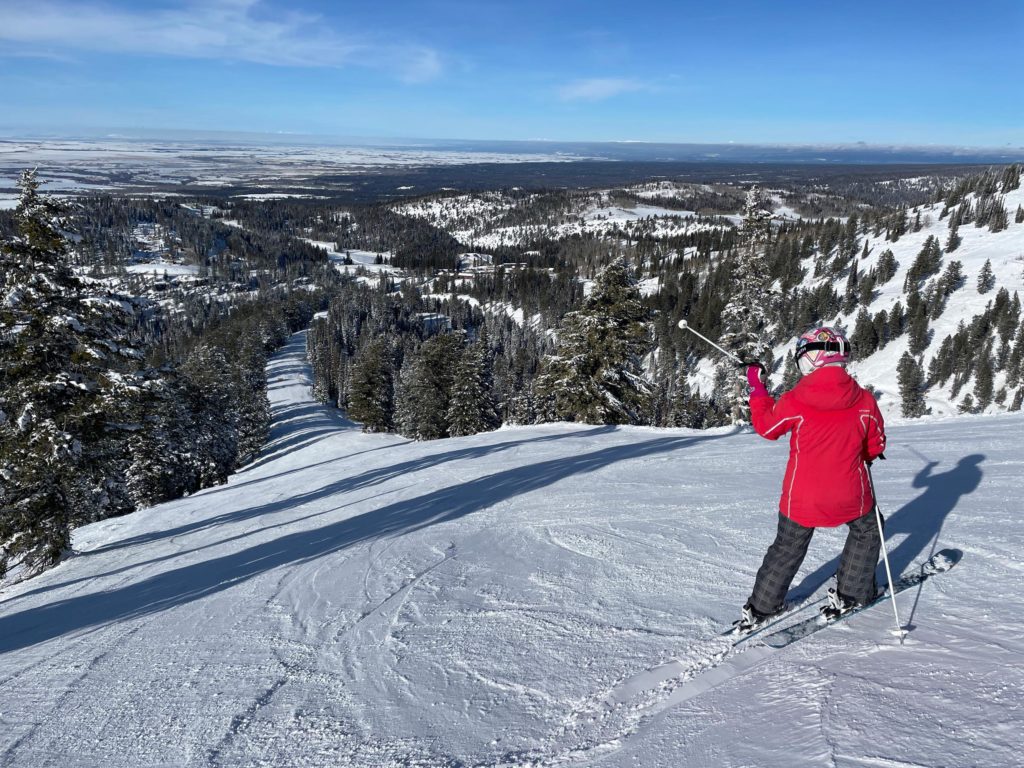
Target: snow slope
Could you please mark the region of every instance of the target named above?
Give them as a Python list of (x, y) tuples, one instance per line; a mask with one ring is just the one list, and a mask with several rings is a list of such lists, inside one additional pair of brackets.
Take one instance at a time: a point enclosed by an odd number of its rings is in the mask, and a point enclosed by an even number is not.
[[(1024, 205), (1024, 187), (1006, 193), (1003, 198), (1010, 215), (1010, 224), (1006, 229), (995, 233), (968, 223), (958, 229), (963, 242), (954, 252), (942, 254), (942, 270), (950, 261), (957, 260), (963, 263), (964, 284), (949, 297), (945, 310), (937, 320), (931, 321), (932, 337), (924, 354), (925, 368), (948, 335), (955, 333), (960, 322), (969, 323), (974, 316), (982, 313), (1001, 287), (1011, 294), (1024, 294), (1024, 223), (1014, 223), (1014, 213), (1019, 205)], [(917, 212), (922, 215), (922, 229), (918, 232), (910, 231), (895, 243), (885, 242), (884, 237), (867, 237), (868, 258), (859, 263), (862, 275), (875, 266), (882, 252), (889, 248), (900, 264), (893, 279), (877, 289), (875, 297), (868, 308), (873, 315), (882, 310), (890, 312), (898, 300), (906, 307), (906, 296), (903, 291), (906, 274), (929, 236), (935, 236), (944, 247), (948, 236), (948, 219), (939, 220), (941, 205), (930, 208), (911, 209), (909, 216), (912, 222)], [(886, 415), (899, 413), (898, 361), (908, 347), (909, 336), (905, 334), (881, 350), (853, 364), (850, 371), (863, 383), (873, 385), (881, 394), (879, 404)], [(928, 406), (938, 415), (956, 414), (959, 400), (973, 387), (973, 380), (955, 399), (951, 393), (952, 383), (930, 390), (927, 397)], [(987, 293), (979, 293), (977, 286), (978, 277), (986, 261), (990, 261), (996, 279), (995, 288)], [(837, 318), (837, 323), (853, 332), (857, 311)], [(995, 391), (1006, 383), (1006, 372), (998, 372), (995, 378)], [(993, 403), (988, 410), (992, 412), (1004, 410), (1006, 406)], [(778, 356), (793, 348), (791, 343), (777, 350)], [(976, 195), (968, 195), (971, 201), (976, 203)]]
[[(883, 767), (1020, 765), (1024, 753), (1021, 615), (1020, 414), (937, 420), (892, 428), (888, 460), (875, 471), (889, 521), (893, 565), (902, 572), (943, 546), (965, 551), (959, 566), (901, 599), (902, 615), (914, 628), (902, 649), (889, 634), (891, 612), (876, 609), (776, 654), (751, 648), (701, 676), (729, 651), (716, 632), (736, 615), (774, 528), (773, 509), (787, 450), (744, 432), (548, 425), (427, 443), (362, 433), (335, 412), (311, 402), (301, 333), (269, 364), (275, 424), (264, 454), (224, 486), (75, 532), (75, 554), (57, 568), (0, 594), (0, 766), (646, 766)], [(840, 531), (821, 531), (795, 584), (801, 594), (823, 589), (841, 545)]]

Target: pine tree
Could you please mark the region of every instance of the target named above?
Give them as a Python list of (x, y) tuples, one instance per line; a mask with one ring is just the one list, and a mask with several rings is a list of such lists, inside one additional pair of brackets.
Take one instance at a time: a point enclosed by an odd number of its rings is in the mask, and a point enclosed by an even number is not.
[(976, 400), (976, 408), (978, 412), (983, 411), (993, 400), (994, 372), (992, 363), (991, 344), (986, 344), (976, 365), (974, 396)]
[(921, 250), (908, 271), (905, 279), (904, 290), (910, 291), (919, 286), (922, 281), (938, 272), (941, 266), (942, 252), (938, 240), (934, 235), (930, 235), (926, 240)]
[(921, 355), (927, 347), (930, 340), (930, 334), (928, 324), (928, 313), (926, 303), (920, 299), (916, 304), (915, 308), (910, 317), (909, 324), (909, 350), (912, 355)]
[(638, 423), (649, 408), (650, 388), (642, 376), (641, 359), (649, 350), (649, 325), (636, 283), (630, 276), (624, 261), (617, 258), (597, 276), (592, 293), (585, 300), (582, 308), (565, 316), (555, 352), (545, 357), (535, 387), (538, 398), (550, 402), (549, 418), (597, 424)]
[(858, 302), (858, 269), (855, 261), (850, 269), (844, 293), (843, 312), (847, 314), (851, 313)]
[(915, 358), (906, 351), (900, 359), (897, 368), (898, 382), (901, 398), (901, 411), (903, 416), (910, 418), (917, 418), (927, 413), (924, 396), (924, 376), (922, 368)]
[(889, 325), (888, 338), (891, 340), (896, 338), (904, 332), (905, 328), (905, 317), (903, 305), (900, 301), (897, 301), (889, 312), (888, 321)]
[(959, 226), (951, 226), (948, 235), (945, 247), (946, 252), (953, 252), (960, 246), (962, 239), (959, 233)]
[(366, 344), (354, 360), (350, 370), (348, 413), (349, 417), (362, 424), (364, 432), (387, 432), (393, 428), (394, 414), (394, 390), (392, 350), (387, 338), (379, 337)]
[(867, 309), (862, 307), (859, 311), (855, 321), (854, 330), (850, 340), (858, 358), (866, 358), (877, 350), (879, 345), (879, 339), (875, 325), (871, 316)]
[(1016, 412), (1020, 411), (1024, 402), (1024, 387), (1020, 387), (1016, 391), (1008, 409), (1011, 412)]
[(963, 264), (958, 260), (951, 260), (947, 265), (939, 281), (939, 293), (945, 299), (962, 286), (964, 282), (963, 269)]
[(40, 194), (37, 174), (26, 171), (19, 179), (21, 194), (14, 216), (18, 233), (0, 245), (0, 509), (0, 577), (17, 561), (30, 572), (54, 563), (69, 545), (72, 525), (104, 517), (109, 506), (115, 511), (123, 511), (124, 493), (111, 494), (104, 479), (117, 451), (111, 441), (107, 413), (119, 407), (119, 394), (126, 379), (121, 373), (134, 365), (139, 353), (127, 341), (131, 304), (98, 288), (91, 293), (71, 269), (64, 205)]
[(990, 259), (987, 258), (979, 274), (977, 282), (977, 289), (979, 294), (984, 294), (992, 290), (995, 285), (995, 278)]
[(875, 268), (877, 283), (881, 285), (885, 284), (895, 276), (899, 265), (891, 249), (886, 249), (880, 254)]
[[(734, 269), (729, 301), (723, 311), (720, 344), (744, 360), (757, 360), (771, 367), (771, 340), (770, 336), (771, 312), (770, 272), (766, 254), (771, 237), (771, 220), (770, 203), (758, 187), (754, 187), (748, 192), (745, 204), (743, 223), (740, 232), (741, 245)], [(732, 370), (732, 362), (722, 363), (730, 368), (731, 380), (729, 396), (731, 417), (734, 423), (746, 423), (749, 419), (745, 378)]]
[(476, 342), (464, 350), (456, 372), (447, 415), (450, 435), (454, 437), (474, 434), (495, 429), (500, 423), (494, 405), (491, 393), (491, 383), (490, 364), (484, 344)]
[(239, 457), (239, 407), (238, 394), (232, 383), (232, 366), (221, 349), (207, 344), (200, 344), (190, 352), (179, 369), (183, 388), (179, 396), (184, 400), (190, 419), (189, 431), (191, 438), (189, 449), (191, 460), (187, 469), (191, 485), (202, 488), (223, 483), (236, 467)]
[(432, 440), (450, 436), (448, 416), (450, 401), (455, 382), (455, 373), (460, 363), (463, 350), (463, 337), (456, 333), (445, 333), (433, 337), (424, 342), (417, 353), (405, 361), (400, 376), (400, 384), (396, 399), (396, 420), (399, 432), (405, 436), (418, 440)]

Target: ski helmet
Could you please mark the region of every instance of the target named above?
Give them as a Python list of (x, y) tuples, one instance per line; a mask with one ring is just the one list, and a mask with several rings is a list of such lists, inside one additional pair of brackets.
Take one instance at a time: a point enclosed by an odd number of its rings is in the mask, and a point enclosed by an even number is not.
[(797, 340), (794, 352), (794, 358), (802, 374), (806, 375), (822, 367), (834, 365), (845, 365), (851, 358), (851, 346), (843, 333), (830, 327), (819, 327), (806, 332)]

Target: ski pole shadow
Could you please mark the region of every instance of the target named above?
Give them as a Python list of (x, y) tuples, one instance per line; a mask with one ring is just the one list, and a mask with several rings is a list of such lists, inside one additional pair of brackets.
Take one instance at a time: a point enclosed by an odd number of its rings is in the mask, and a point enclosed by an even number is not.
[[(912, 482), (913, 488), (923, 488), (924, 492), (885, 518), (884, 532), (887, 542), (896, 534), (904, 535), (899, 544), (889, 551), (888, 557), (894, 580), (899, 578), (923, 552), (925, 561), (934, 554), (946, 517), (955, 509), (961, 498), (974, 492), (980, 484), (983, 476), (980, 465), (985, 459), (984, 454), (971, 454), (961, 458), (953, 468), (945, 472), (933, 473), (939, 462), (930, 461), (917, 473)], [(840, 557), (836, 556), (807, 576), (791, 592), (790, 599), (802, 599), (812, 594), (834, 576), (838, 569)], [(880, 560), (876, 573), (876, 582), (886, 584), (884, 566)], [(915, 598), (914, 610), (918, 604)]]

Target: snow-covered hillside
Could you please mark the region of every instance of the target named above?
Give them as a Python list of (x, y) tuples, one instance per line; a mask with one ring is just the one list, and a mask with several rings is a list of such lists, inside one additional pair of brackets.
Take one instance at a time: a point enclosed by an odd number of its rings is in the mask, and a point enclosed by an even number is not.
[[(958, 229), (962, 243), (953, 251), (942, 255), (941, 270), (952, 260), (963, 262), (963, 285), (950, 295), (941, 316), (930, 322), (931, 339), (923, 355), (926, 364), (936, 353), (947, 336), (955, 333), (961, 321), (968, 324), (995, 298), (997, 289), (1004, 288), (1011, 294), (1024, 294), (1024, 224), (1013, 222), (1013, 212), (1024, 203), (1024, 186), (1004, 194), (1003, 199), (1010, 216), (1010, 225), (998, 233), (966, 223)], [(869, 256), (857, 265), (863, 275), (876, 266), (880, 256), (887, 249), (891, 250), (899, 265), (894, 277), (878, 288), (868, 310), (873, 314), (883, 311), (890, 312), (898, 301), (906, 306), (904, 283), (907, 273), (927, 239), (933, 235), (944, 245), (948, 236), (948, 218), (940, 220), (941, 204), (933, 207), (913, 209), (908, 213), (911, 221), (920, 214), (922, 225), (920, 231), (907, 233), (896, 242), (888, 242), (882, 237), (865, 236)], [(881, 394), (879, 405), (888, 416), (900, 413), (900, 400), (896, 365), (908, 346), (908, 335), (904, 334), (880, 350), (851, 366), (851, 371), (862, 384), (873, 387)], [(949, 385), (929, 391), (927, 403), (935, 415), (957, 414), (957, 401)], [(990, 261), (994, 277), (994, 287), (983, 293), (979, 292), (978, 277), (986, 261)], [(853, 332), (857, 310), (837, 317), (838, 324)], [(993, 389), (998, 390), (1006, 381), (1006, 372), (998, 372)], [(777, 348), (777, 356), (792, 350), (790, 342)], [(1005, 410), (1005, 405), (991, 404), (989, 411)], [(977, 195), (970, 195), (967, 200), (976, 203)], [(818, 281), (808, 278), (807, 284), (812, 285)]]
[[(716, 633), (737, 615), (771, 535), (786, 449), (745, 432), (551, 425), (510, 429), (458, 439), (415, 444), (391, 435), (365, 435), (335, 412), (311, 402), (301, 333), (269, 365), (275, 422), (265, 453), (223, 487), (76, 531), (74, 554), (57, 568), (0, 594), (0, 766), (637, 766), (882, 767), (1019, 765), (1024, 754), (1021, 596), (1020, 415), (976, 416), (892, 428), (888, 461), (876, 469), (896, 569), (907, 572), (939, 548), (956, 547), (965, 553), (957, 568), (902, 596), (899, 610), (913, 629), (902, 648), (889, 633), (893, 616), (885, 605), (764, 659), (751, 648), (704, 676), (730, 649)], [(824, 590), (841, 546), (842, 532), (821, 530), (795, 583), (800, 595)], [(670, 675), (642, 673), (675, 658)]]

